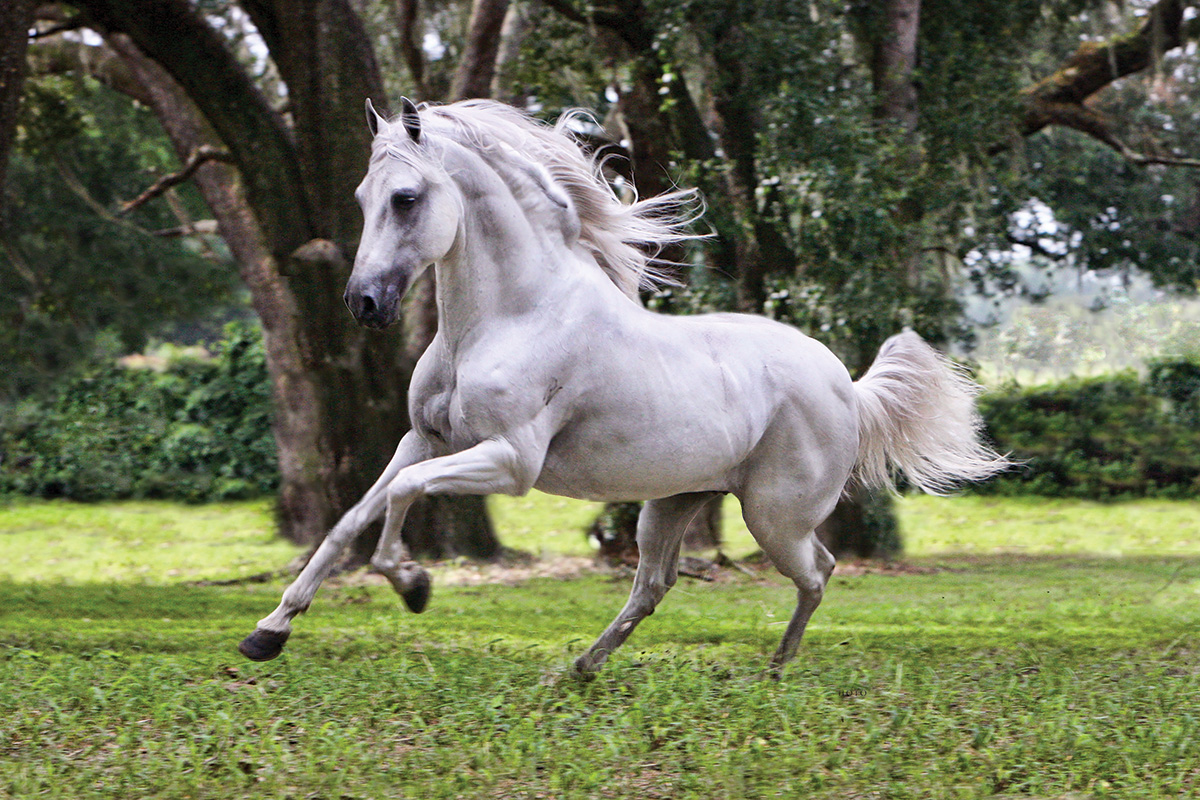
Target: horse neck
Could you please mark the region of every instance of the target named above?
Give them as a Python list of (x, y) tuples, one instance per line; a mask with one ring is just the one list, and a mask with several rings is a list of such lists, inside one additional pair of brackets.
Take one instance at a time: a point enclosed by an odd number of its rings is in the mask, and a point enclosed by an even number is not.
[(470, 200), (454, 249), (435, 266), (439, 329), (453, 346), (473, 333), (532, 312), (544, 303), (547, 294), (554, 294), (556, 284), (563, 284), (564, 270), (554, 268), (571, 257), (567, 252), (555, 253), (556, 237), (542, 232), (523, 215), (513, 213), (512, 200), (501, 195), (487, 195)]

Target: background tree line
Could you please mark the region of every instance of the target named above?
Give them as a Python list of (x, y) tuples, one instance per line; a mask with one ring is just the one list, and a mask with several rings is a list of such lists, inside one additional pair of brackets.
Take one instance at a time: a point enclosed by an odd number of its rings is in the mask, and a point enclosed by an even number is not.
[[(380, 333), (356, 327), (339, 301), (361, 224), (352, 193), (366, 165), (369, 139), (361, 118), (362, 98), (442, 101), (490, 95), (550, 119), (571, 105), (595, 109), (598, 125), (578, 134), (590, 146), (622, 157), (609, 160), (617, 190), (651, 195), (676, 184), (702, 187), (712, 237), (673, 258), (684, 264), (684, 285), (646, 298), (662, 311), (747, 310), (790, 321), (826, 341), (858, 373), (886, 336), (907, 325), (940, 345), (971, 338), (963, 299), (1025, 292), (1025, 269), (1144, 270), (1168, 290), (1195, 292), (1200, 203), (1195, 174), (1196, 9), (1187, 2), (868, 0), (841, 2), (482, 0), (84, 0), (49, 4), (15, 0), (0, 9), (0, 179), (4, 179), (3, 353), (7, 399), (23, 397), (100, 343), (134, 350), (167, 319), (192, 320), (245, 299), (261, 323), (278, 458), (281, 530), (296, 541), (315, 541), (375, 478), (406, 426), (404, 387), (436, 324), (428, 285), (414, 289), (400, 330)], [(411, 541), (446, 539), (458, 550), (488, 556), (497, 546), (480, 499), (436, 499), (408, 521)], [(878, 514), (860, 497), (838, 516), (845, 547), (871, 548), (855, 530)]]

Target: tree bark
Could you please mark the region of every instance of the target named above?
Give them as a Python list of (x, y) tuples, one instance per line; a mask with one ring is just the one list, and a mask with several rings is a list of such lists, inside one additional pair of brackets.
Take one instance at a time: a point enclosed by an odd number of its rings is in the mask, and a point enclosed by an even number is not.
[(281, 115), (274, 110), (212, 27), (203, 19), (188, 0), (78, 0), (103, 33), (127, 33), (142, 51), (161, 66), (181, 85), (232, 154), (244, 182), (246, 194), (274, 256), (282, 262), (289, 254), (314, 236), (316, 230), (294, 140)]
[[(922, 158), (916, 141), (918, 124), (918, 93), (913, 78), (917, 62), (921, 0), (883, 0), (882, 7), (877, 9), (882, 23), (869, 31), (875, 37), (870, 41), (873, 89), (876, 101), (875, 116), (882, 123), (897, 128), (906, 144), (899, 152), (899, 157), (909, 162)], [(901, 542), (890, 496), (854, 486), (840, 499), (833, 513), (817, 528), (817, 535), (835, 556), (886, 557), (899, 553)], [(896, 221), (907, 233), (894, 257), (895, 268), (904, 274), (910, 289), (916, 287), (921, 253), (920, 224), (924, 213), (918, 197), (908, 197), (898, 204)], [(852, 374), (861, 375), (869, 367), (882, 340), (860, 347), (860, 363), (847, 363)]]
[(429, 89), (426, 79), (426, 69), (424, 52), (421, 46), (421, 37), (417, 28), (419, 5), (419, 0), (396, 0), (393, 6), (399, 32), (397, 44), (403, 60), (408, 68), (414, 95), (412, 99), (420, 101), (429, 98)]
[(3, 235), (3, 194), (8, 158), (15, 136), (17, 118), (26, 69), (26, 52), (28, 44), (28, 32), (31, 27), (36, 3), (31, 0), (7, 0), (0, 8), (0, 235)]
[(458, 64), (452, 84), (451, 94), (454, 99), (486, 98), (491, 96), (491, 90), (504, 20), (509, 7), (509, 0), (473, 0), (464, 52)]
[(740, 50), (744, 33), (740, 24), (733, 23), (718, 31), (715, 36), (713, 106), (717, 129), (729, 166), (725, 174), (726, 186), (738, 232), (735, 242), (735, 253), (738, 302), (742, 311), (760, 313), (766, 298), (766, 278), (771, 272), (784, 273), (795, 271), (796, 259), (776, 225), (771, 222), (759, 207), (756, 154), (758, 126), (754, 106), (754, 94), (750, 91)]
[(859, 487), (853, 487), (848, 498), (839, 503), (832, 514), (817, 529), (817, 535), (829, 550), (839, 556), (850, 555), (862, 558), (887, 558), (898, 554), (901, 549), (901, 540), (892, 497), (886, 493), (869, 492)]
[(916, 129), (918, 121), (917, 91), (912, 78), (917, 62), (917, 49), (920, 15), (920, 0), (887, 0), (883, 12), (883, 33), (873, 45), (872, 73), (876, 102), (876, 118), (893, 122), (910, 132)]
[(1146, 157), (1136, 153), (1123, 142), (1113, 129), (1112, 122), (1102, 113), (1086, 103), (1096, 93), (1122, 77), (1142, 71), (1159, 60), (1165, 53), (1183, 45), (1191, 32), (1184, 18), (1185, 5), (1181, 0), (1159, 0), (1151, 9), (1138, 29), (1103, 42), (1085, 42), (1051, 74), (1021, 93), (1022, 114), (1017, 124), (1020, 136), (1030, 136), (1051, 125), (1069, 127), (1095, 138), (1136, 163), (1200, 165), (1196, 160)]
[[(327, 448), (321, 440), (320, 391), (302, 356), (298, 306), (240, 188), (237, 171), (227, 165), (212, 163), (198, 167), (193, 179), (218, 224), (219, 230), (234, 258), (263, 329), (274, 406), (273, 425), (279, 459), (281, 483), (278, 499), (281, 530), (294, 541), (313, 542), (325, 533), (315, 526), (327, 519), (335, 503), (322, 470), (313, 468), (315, 457)], [(217, 144), (218, 138), (180, 86), (155, 62), (142, 53), (128, 37), (118, 34), (108, 36), (108, 45), (123, 59), (182, 160), (199, 146)]]

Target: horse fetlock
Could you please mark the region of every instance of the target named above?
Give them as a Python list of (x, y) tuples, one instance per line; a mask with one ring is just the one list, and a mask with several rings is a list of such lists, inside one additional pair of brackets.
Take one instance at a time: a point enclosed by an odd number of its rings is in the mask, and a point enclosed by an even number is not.
[(607, 653), (603, 651), (599, 651), (595, 652), (589, 651), (576, 659), (573, 666), (573, 672), (576, 677), (582, 680), (587, 681), (594, 679), (607, 659)]
[(427, 605), (432, 591), (432, 580), (428, 572), (416, 562), (408, 561), (385, 569), (377, 564), (375, 568), (387, 577), (395, 590), (400, 596), (408, 608), (415, 613), (421, 613)]

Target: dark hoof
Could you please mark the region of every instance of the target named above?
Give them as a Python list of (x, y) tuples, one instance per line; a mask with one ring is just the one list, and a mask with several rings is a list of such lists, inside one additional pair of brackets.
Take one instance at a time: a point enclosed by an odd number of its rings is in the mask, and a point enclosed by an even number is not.
[(421, 613), (427, 606), (432, 590), (432, 582), (428, 573), (422, 569), (416, 577), (412, 586), (401, 594), (403, 601), (410, 610), (415, 613)]
[(238, 649), (242, 655), (253, 661), (267, 661), (275, 658), (281, 654), (284, 645), (289, 637), (290, 632), (276, 633), (257, 629), (239, 644)]
[(585, 683), (591, 683), (597, 676), (599, 671), (599, 667), (593, 665), (586, 655), (578, 658), (574, 663), (571, 673), (576, 680)]

